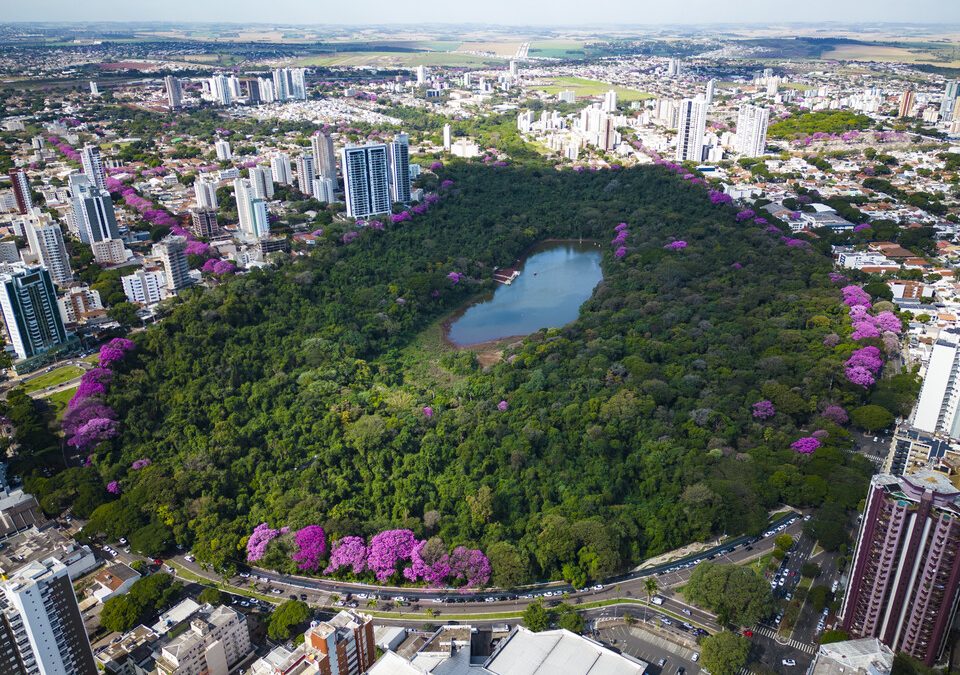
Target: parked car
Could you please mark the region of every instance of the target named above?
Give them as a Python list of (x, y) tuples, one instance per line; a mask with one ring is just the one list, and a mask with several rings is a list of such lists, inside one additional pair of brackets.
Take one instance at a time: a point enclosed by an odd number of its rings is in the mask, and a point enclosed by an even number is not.
[(785, 666), (790, 666), (788, 667), (796, 666), (796, 661), (793, 659), (783, 659), (781, 663)]

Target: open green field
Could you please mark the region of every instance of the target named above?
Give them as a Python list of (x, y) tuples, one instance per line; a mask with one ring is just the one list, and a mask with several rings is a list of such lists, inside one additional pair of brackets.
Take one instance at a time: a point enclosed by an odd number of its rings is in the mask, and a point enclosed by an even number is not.
[(51, 395), (45, 399), (53, 409), (57, 420), (61, 418), (66, 410), (69, 401), (77, 391), (77, 387), (74, 387)]
[(946, 46), (942, 49), (930, 49), (920, 48), (914, 49), (897, 46), (874, 45), (844, 44), (835, 47), (829, 51), (823, 53), (822, 58), (834, 60), (855, 60), (866, 61), (933, 64), (946, 67), (960, 67), (960, 52), (956, 45)]
[(489, 64), (503, 65), (501, 61), (492, 57), (482, 57), (465, 53), (432, 51), (411, 53), (397, 52), (345, 52), (307, 57), (297, 61), (297, 66), (348, 66), (413, 67), (421, 65), (430, 66), (481, 66)]
[(84, 370), (76, 366), (66, 366), (56, 369), (50, 372), (33, 378), (24, 383), (24, 388), (27, 393), (33, 392), (44, 389), (47, 387), (59, 385), (78, 377), (83, 374)]
[(530, 43), (529, 56), (552, 58), (580, 58), (586, 55), (583, 49), (585, 43), (581, 41), (557, 40), (548, 40), (544, 41), (535, 41)]
[(575, 92), (577, 97), (586, 97), (599, 96), (612, 89), (616, 90), (620, 101), (632, 101), (653, 98), (653, 95), (648, 93), (613, 85), (600, 81), (574, 77), (559, 77), (553, 79), (553, 84), (538, 88), (548, 94), (555, 95), (562, 91), (571, 90)]

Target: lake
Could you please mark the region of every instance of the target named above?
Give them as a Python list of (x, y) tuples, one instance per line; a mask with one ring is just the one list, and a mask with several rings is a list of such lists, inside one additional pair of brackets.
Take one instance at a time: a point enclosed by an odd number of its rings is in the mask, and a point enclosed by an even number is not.
[(509, 285), (499, 285), (494, 292), (473, 303), (452, 320), (447, 331), (447, 338), (457, 346), (466, 346), (507, 337), (527, 335), (544, 328), (560, 327), (578, 318), (580, 306), (592, 295), (593, 290), (602, 278), (600, 249), (594, 243), (553, 242), (537, 245), (517, 268), (522, 273)]

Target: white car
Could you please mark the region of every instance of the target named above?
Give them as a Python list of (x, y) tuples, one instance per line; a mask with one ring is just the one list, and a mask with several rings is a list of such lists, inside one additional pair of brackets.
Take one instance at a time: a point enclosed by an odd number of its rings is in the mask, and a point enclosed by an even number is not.
[(192, 562), (191, 563), (195, 561), (195, 557), (190, 554), (184, 555), (184, 559), (188, 562)]
[(364, 593), (359, 593), (355, 596), (359, 599), (367, 599), (368, 597), (368, 595)]
[(698, 652), (697, 654), (696, 652), (692, 655), (691, 659), (693, 662), (697, 662), (698, 661), (700, 656)]
[(793, 667), (791, 666), (796, 666), (796, 661), (793, 659), (783, 659), (782, 662), (783, 665)]
[(596, 591), (602, 590), (603, 589), (603, 585), (601, 584), (597, 584), (593, 586), (592, 585), (592, 589)]
[(126, 538), (122, 537), (121, 537), (118, 539), (118, 543), (121, 545), (125, 545), (128, 543)]
[(242, 572), (238, 575), (242, 578), (250, 578), (250, 573), (246, 572)]

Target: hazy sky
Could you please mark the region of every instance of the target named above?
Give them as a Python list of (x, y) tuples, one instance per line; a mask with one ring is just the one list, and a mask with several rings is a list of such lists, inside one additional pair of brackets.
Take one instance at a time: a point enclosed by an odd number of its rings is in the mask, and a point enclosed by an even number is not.
[(960, 0), (741, 0), (464, 0), (460, 2), (444, 0), (119, 0), (0, 0), (4, 8), (0, 20), (59, 21), (117, 20), (122, 21), (182, 21), (357, 24), (426, 22), (439, 23), (481, 22), (509, 25), (589, 25), (608, 24), (768, 22), (793, 21), (898, 21), (939, 23), (960, 22)]

